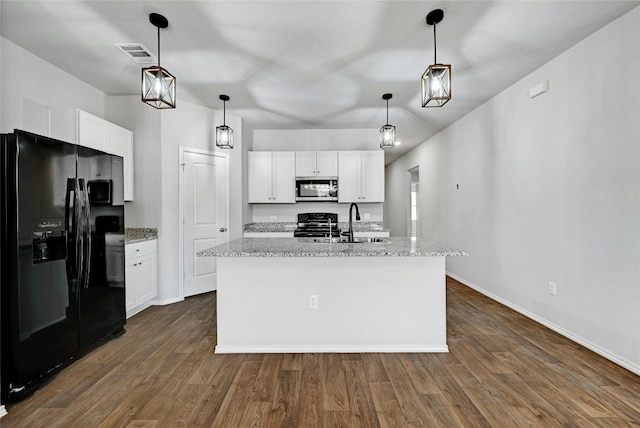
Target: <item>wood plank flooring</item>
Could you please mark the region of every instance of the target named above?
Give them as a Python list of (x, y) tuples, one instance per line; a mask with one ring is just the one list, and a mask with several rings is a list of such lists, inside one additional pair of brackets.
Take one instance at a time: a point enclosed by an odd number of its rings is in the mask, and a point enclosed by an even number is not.
[(215, 312), (215, 293), (189, 298), (185, 302), (163, 307), (152, 307), (129, 320), (125, 335), (97, 349), (57, 375), (30, 398), (8, 408), (9, 414), (0, 421), (1, 428), (18, 427), (329, 427), (629, 427), (640, 427), (640, 378), (597, 355), (460, 284), (448, 278), (448, 354), (269, 354), (213, 355), (216, 337)]

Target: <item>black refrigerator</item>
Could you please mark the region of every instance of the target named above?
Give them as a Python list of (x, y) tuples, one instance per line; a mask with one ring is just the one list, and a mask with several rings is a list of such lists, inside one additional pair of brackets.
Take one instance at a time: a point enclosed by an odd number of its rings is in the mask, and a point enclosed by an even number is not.
[(124, 271), (124, 247), (119, 253), (123, 258), (105, 257), (105, 235), (122, 234), (124, 230), (123, 174), (121, 157), (22, 131), (17, 130), (10, 134), (2, 134), (0, 142), (1, 180), (0, 311), (1, 335), (0, 367), (1, 398), (3, 402), (19, 401), (34, 391), (44, 379), (103, 342), (124, 333), (125, 318), (125, 275), (108, 275), (107, 272)]

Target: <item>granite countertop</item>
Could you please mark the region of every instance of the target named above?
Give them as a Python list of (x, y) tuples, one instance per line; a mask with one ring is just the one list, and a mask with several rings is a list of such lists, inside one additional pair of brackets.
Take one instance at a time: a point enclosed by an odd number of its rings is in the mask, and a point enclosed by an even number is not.
[[(244, 225), (244, 232), (292, 232), (297, 228), (298, 224), (295, 222), (257, 222), (253, 223), (248, 223)], [(353, 230), (356, 232), (385, 232), (390, 230), (388, 229), (384, 229), (382, 223), (378, 221), (353, 221)], [(348, 230), (349, 225), (348, 222), (339, 222), (338, 225), (341, 230)]]
[(158, 239), (158, 233), (157, 228), (125, 228), (125, 244), (129, 244), (151, 240)]
[(386, 243), (325, 243), (309, 242), (309, 238), (241, 238), (197, 253), (197, 256), (238, 257), (401, 257), (468, 256), (467, 252), (459, 250), (435, 246), (423, 240), (413, 240), (409, 238), (385, 238)]
[(254, 223), (248, 223), (244, 225), (244, 232), (265, 232), (263, 233), (272, 232), (293, 232), (297, 227), (297, 222), (256, 222)]

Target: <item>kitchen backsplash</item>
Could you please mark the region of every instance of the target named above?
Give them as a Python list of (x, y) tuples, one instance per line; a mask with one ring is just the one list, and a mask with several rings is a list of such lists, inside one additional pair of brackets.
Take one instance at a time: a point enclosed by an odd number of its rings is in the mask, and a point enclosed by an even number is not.
[[(337, 213), (340, 222), (347, 222), (350, 204), (346, 203), (345, 204), (333, 202), (298, 202), (294, 204), (253, 204), (253, 222), (257, 223), (262, 222), (297, 222), (297, 213), (322, 212)], [(383, 203), (360, 203), (358, 205), (362, 221), (373, 221), (382, 222), (383, 218)]]

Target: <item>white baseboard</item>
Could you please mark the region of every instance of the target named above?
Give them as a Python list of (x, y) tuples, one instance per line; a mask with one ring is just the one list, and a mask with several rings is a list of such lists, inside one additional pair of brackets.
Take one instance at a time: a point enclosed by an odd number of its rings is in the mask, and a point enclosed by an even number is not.
[(5, 405), (0, 405), (0, 419), (7, 414), (7, 412), (4, 406)]
[(576, 335), (549, 321), (484, 289), (468, 281), (447, 271), (447, 275), (459, 282), (471, 288), (505, 306), (511, 309), (577, 343), (609, 360), (622, 367), (640, 376), (640, 366), (632, 363), (615, 355), (603, 348), (581, 337)]
[(152, 306), (152, 302), (148, 301), (126, 312), (126, 318), (128, 319), (151, 306)]
[(160, 299), (157, 298), (146, 302), (126, 312), (126, 317), (127, 319), (148, 308), (151, 306), (162, 306), (180, 302), (184, 300), (183, 298)]
[(176, 297), (172, 298), (166, 298), (162, 299), (158, 298), (153, 299), (151, 302), (152, 305), (161, 306), (167, 305), (184, 301), (184, 298)]
[(352, 346), (334, 345), (286, 345), (264, 346), (248, 346), (216, 345), (214, 353), (219, 354), (254, 353), (449, 353), (448, 345), (443, 346), (437, 345), (432, 346), (410, 345), (356, 345)]

